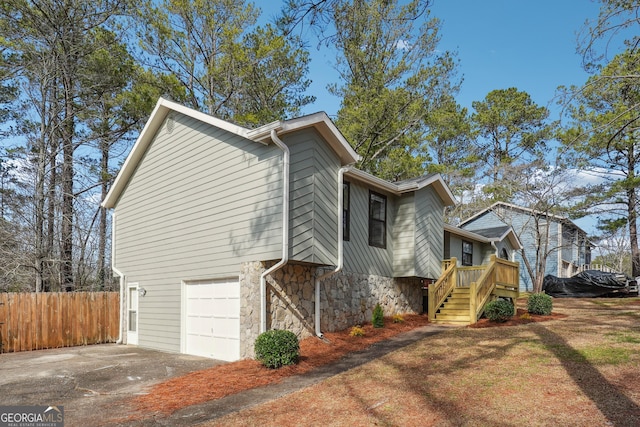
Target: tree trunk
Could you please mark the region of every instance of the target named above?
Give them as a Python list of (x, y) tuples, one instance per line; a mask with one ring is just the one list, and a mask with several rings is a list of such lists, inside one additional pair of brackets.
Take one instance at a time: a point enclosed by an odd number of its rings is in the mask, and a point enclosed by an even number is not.
[(37, 164), (35, 188), (35, 287), (35, 291), (38, 292), (45, 290), (44, 271), (45, 247), (44, 225), (45, 207), (45, 189), (46, 161), (47, 157), (45, 136), (46, 128), (45, 121), (46, 119), (44, 95), (43, 96), (41, 114), (42, 119), (40, 129), (40, 137), (37, 141), (38, 145), (37, 150)]
[[(634, 278), (640, 276), (640, 250), (638, 245), (637, 222), (638, 218), (637, 207), (638, 202), (635, 188), (627, 188), (628, 204), (628, 220), (631, 251), (632, 275)], [(633, 169), (630, 169), (630, 175), (629, 177), (632, 181), (634, 177)]]
[[(105, 208), (101, 206), (100, 208), (98, 236), (99, 240), (98, 244), (97, 279), (100, 290), (104, 290), (106, 283), (106, 265), (105, 267), (106, 254), (107, 212)], [(101, 201), (105, 199), (108, 191), (109, 177), (108, 163), (109, 163), (109, 143), (103, 138), (101, 141), (101, 167), (100, 176), (102, 181), (101, 186)]]
[(75, 116), (74, 116), (72, 79), (68, 75), (63, 77), (64, 85), (64, 120), (61, 128), (63, 132), (62, 149), (63, 149), (62, 182), (62, 213), (61, 236), (61, 272), (62, 286), (63, 290), (69, 292), (73, 290), (73, 228), (74, 204), (74, 191), (73, 187), (74, 175), (73, 154), (74, 150), (73, 141)]

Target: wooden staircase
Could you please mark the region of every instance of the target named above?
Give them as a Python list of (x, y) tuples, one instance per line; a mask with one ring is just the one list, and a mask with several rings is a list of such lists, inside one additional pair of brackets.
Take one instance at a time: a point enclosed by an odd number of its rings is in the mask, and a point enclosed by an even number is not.
[(452, 324), (467, 325), (471, 324), (470, 311), (470, 287), (460, 288), (462, 287), (456, 287), (436, 311), (433, 323), (439, 323)]
[(456, 258), (452, 258), (443, 262), (443, 273), (436, 283), (429, 286), (428, 293), (428, 313), (430, 322), (437, 323), (460, 325), (474, 324), (482, 314), (487, 303), (499, 297), (511, 299), (515, 302), (519, 295), (519, 264), (500, 259), (492, 254), (489, 264), (480, 266), (466, 267), (458, 267)]

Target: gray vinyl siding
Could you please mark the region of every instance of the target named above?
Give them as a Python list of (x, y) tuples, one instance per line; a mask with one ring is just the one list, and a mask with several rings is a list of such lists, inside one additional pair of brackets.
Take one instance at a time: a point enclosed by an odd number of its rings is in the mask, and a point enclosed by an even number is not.
[(273, 145), (265, 146), (177, 113), (172, 113), (173, 130), (169, 132), (165, 121), (115, 207), (115, 265), (126, 277), (128, 283), (136, 282), (147, 290), (146, 296), (139, 298), (139, 346), (177, 352), (181, 350), (181, 283), (187, 280), (224, 278), (237, 278), (243, 261), (278, 259), (281, 252), (282, 194), (282, 151)]
[(337, 156), (315, 131), (307, 130), (283, 139), (291, 151), (290, 223), (291, 243), (289, 256), (291, 260), (318, 264), (337, 265), (338, 201), (338, 174), (340, 163)]
[(415, 201), (414, 192), (398, 198), (395, 204), (395, 222), (393, 226), (394, 242), (393, 241), (394, 254), (393, 258), (394, 264), (394, 273), (395, 277), (406, 277), (415, 276), (415, 253), (416, 219)]
[(443, 231), (444, 225), (444, 204), (433, 188), (430, 186), (415, 192), (416, 218), (415, 263), (416, 277), (436, 278), (440, 276), (441, 268), (441, 263), (443, 259), (444, 249), (444, 235)]
[(448, 236), (449, 244), (449, 257), (445, 256), (444, 258), (450, 258), (455, 257), (457, 260), (457, 265), (462, 267), (463, 252), (462, 254), (463, 241), (469, 242), (473, 244), (472, 265), (480, 265), (488, 263), (490, 255), (494, 253), (494, 250), (488, 244), (445, 232), (445, 236)]
[(350, 179), (351, 198), (350, 229), (350, 241), (344, 241), (344, 270), (355, 273), (370, 274), (388, 277), (393, 277), (393, 245), (392, 226), (394, 218), (394, 197), (379, 190), (373, 190), (387, 196), (387, 245), (386, 249), (370, 246), (368, 245), (369, 187)]

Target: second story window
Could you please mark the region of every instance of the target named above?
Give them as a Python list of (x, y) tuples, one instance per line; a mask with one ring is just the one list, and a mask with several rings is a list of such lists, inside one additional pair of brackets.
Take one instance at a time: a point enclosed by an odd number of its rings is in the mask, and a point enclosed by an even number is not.
[(342, 227), (343, 225), (343, 241), (350, 241), (350, 182), (344, 182), (343, 185), (343, 219), (342, 217), (343, 222)]
[(463, 241), (462, 244), (462, 265), (465, 266), (469, 266), (473, 265), (473, 245), (471, 242)]
[(386, 204), (387, 200), (386, 196), (370, 191), (369, 196), (369, 245), (382, 248), (386, 248)]

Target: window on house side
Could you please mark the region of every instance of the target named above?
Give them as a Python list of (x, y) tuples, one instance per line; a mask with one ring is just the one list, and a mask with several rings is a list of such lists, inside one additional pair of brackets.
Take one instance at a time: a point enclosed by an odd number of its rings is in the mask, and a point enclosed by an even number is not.
[(344, 182), (343, 185), (343, 241), (350, 241), (350, 182)]
[(463, 240), (462, 245), (462, 265), (465, 266), (469, 266), (473, 265), (473, 244), (469, 242)]
[(370, 191), (369, 194), (369, 245), (382, 248), (386, 248), (386, 203), (387, 201), (386, 196)]

